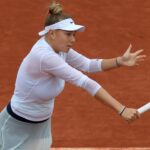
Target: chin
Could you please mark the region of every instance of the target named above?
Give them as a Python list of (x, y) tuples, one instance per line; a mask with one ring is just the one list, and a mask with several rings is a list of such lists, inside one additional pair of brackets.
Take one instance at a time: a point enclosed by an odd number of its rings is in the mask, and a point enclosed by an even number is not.
[(69, 48), (65, 49), (64, 48), (63, 52), (67, 52), (71, 49)]

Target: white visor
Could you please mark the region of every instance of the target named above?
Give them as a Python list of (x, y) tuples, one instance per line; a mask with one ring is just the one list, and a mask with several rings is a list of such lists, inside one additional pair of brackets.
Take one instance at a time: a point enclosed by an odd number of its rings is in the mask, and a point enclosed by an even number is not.
[(85, 27), (81, 25), (76, 25), (72, 19), (70, 18), (63, 20), (54, 24), (47, 26), (46, 26), (44, 30), (38, 33), (40, 35), (38, 36), (43, 36), (49, 32), (49, 30), (57, 30), (58, 29), (68, 31), (80, 31), (81, 32), (85, 30)]

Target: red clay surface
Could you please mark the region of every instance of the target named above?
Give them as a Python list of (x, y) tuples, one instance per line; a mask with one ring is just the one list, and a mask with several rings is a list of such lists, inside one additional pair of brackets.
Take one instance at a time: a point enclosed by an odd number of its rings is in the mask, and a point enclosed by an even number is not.
[[(77, 34), (77, 42), (75, 46), (76, 50), (89, 57), (108, 58), (115, 57), (122, 54), (131, 42), (133, 45), (133, 51), (139, 49), (143, 48), (148, 56), (145, 62), (142, 62), (139, 66), (130, 68), (125, 67), (107, 72), (91, 74), (87, 74), (98, 82), (116, 98), (124, 104), (128, 106), (137, 108), (144, 104), (150, 100), (150, 69), (150, 44), (150, 0), (106, 0), (62, 0), (62, 2), (66, 11), (73, 15), (76, 22), (83, 24), (87, 27), (86, 32)], [(53, 116), (53, 146), (56, 147), (150, 147), (150, 112), (145, 114), (137, 121), (131, 124), (128, 124), (124, 121), (113, 111), (100, 103), (83, 90), (68, 84), (67, 83), (64, 91), (56, 100), (55, 108)], [(16, 75), (19, 65), (24, 57), (30, 50), (35, 41), (39, 38), (37, 34), (43, 28), (43, 24), (49, 1), (47, 0), (29, 0), (1, 0), (0, 3), (0, 34), (0, 109), (2, 109), (9, 101), (13, 92)]]

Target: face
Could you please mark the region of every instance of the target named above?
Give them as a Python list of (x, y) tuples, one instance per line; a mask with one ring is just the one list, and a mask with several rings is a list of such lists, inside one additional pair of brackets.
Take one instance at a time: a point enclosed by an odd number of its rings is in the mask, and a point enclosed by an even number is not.
[(52, 45), (55, 51), (57, 52), (61, 51), (65, 52), (69, 52), (68, 51), (73, 45), (75, 41), (75, 37), (76, 31), (68, 31), (60, 30), (51, 31), (53, 32), (53, 39), (51, 34), (51, 36), (53, 44), (54, 45)]

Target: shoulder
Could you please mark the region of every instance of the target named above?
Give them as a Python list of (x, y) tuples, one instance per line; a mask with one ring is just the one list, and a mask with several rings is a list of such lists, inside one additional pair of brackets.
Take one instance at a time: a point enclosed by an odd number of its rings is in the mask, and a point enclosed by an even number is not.
[(37, 54), (41, 55), (45, 54), (49, 54), (53, 53), (54, 54), (55, 53), (51, 46), (45, 41), (44, 37), (43, 37), (39, 39), (33, 46), (31, 50), (32, 55), (33, 54)]

